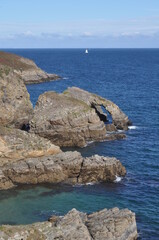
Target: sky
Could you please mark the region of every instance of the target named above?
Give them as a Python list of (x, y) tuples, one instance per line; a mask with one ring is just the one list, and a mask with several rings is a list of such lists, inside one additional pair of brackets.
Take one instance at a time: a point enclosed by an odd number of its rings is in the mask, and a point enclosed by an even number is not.
[(159, 0), (0, 0), (0, 48), (159, 48)]

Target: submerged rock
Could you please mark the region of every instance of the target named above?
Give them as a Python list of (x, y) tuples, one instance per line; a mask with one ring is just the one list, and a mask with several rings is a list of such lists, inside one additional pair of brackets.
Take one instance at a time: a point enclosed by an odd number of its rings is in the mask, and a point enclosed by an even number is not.
[[(106, 115), (102, 114), (100, 109), (98, 107), (98, 111), (87, 102), (83, 101), (83, 99), (79, 99), (75, 96), (71, 96), (66, 92), (59, 94), (55, 92), (47, 92), (41, 95), (40, 95), (35, 107), (33, 119), (30, 122), (30, 132), (33, 132), (43, 137), (47, 138), (57, 145), (66, 147), (67, 146), (75, 146), (82, 147), (86, 145), (90, 141), (111, 140), (123, 138), (126, 135), (117, 133), (113, 135), (108, 136), (105, 125), (103, 120), (101, 120), (98, 114), (100, 111), (100, 116), (102, 115), (102, 119), (106, 119)], [(120, 113), (126, 117), (125, 113)], [(115, 129), (117, 128), (113, 125)], [(84, 90), (80, 90), (81, 92)]]
[(18, 128), (22, 128), (24, 126), (22, 125), (27, 125), (32, 117), (33, 113), (33, 108), (31, 103), (29, 94), (24, 83), (21, 79), (11, 68), (3, 66), (0, 65), (0, 125), (6, 126), (10, 126)]
[(2, 170), (0, 180), (0, 188), (3, 189), (3, 182), (5, 187), (8, 183), (8, 179), (11, 181), (12, 185), (25, 184), (51, 183), (58, 183), (62, 182), (72, 184), (80, 184), (102, 182), (100, 181), (113, 182), (116, 178), (116, 176), (125, 176), (126, 172), (125, 168), (117, 158), (106, 157), (95, 155), (91, 157), (83, 158), (80, 153), (75, 151), (76, 152), (62, 152), (54, 155), (44, 156), (45, 157), (28, 158), (25, 160), (21, 160), (17, 162), (11, 163), (5, 165), (0, 169)]
[(6, 67), (12, 68), (17, 75), (26, 83), (24, 84), (31, 84), (43, 82), (48, 81), (56, 80), (60, 78), (58, 75), (54, 74), (49, 74), (45, 72), (39, 68), (37, 66), (32, 60), (10, 53), (0, 51), (0, 65), (2, 65)]
[(31, 224), (32, 225), (14, 226), (4, 225), (0, 227), (0, 239), (3, 240), (7, 239), (14, 240), (24, 239), (23, 240), (31, 239), (46, 240), (44, 239), (53, 240), (57, 239), (62, 240), (124, 240), (137, 240), (137, 231), (135, 215), (134, 213), (127, 209), (119, 210), (118, 208), (114, 208), (109, 210), (105, 209), (101, 211), (90, 214), (83, 213), (73, 209), (64, 216), (63, 217), (53, 216), (46, 222)]

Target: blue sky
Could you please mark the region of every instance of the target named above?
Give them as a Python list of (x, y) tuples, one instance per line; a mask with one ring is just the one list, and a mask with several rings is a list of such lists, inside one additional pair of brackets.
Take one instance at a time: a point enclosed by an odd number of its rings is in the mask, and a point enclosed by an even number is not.
[(91, 47), (119, 48), (122, 47), (159, 47), (159, 0), (0, 0), (0, 48), (33, 48), (37, 47), (52, 48)]

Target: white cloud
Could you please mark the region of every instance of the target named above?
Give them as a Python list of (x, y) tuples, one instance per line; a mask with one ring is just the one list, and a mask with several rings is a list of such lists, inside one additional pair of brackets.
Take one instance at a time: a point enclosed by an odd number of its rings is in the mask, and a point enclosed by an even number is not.
[(90, 37), (94, 35), (90, 32), (85, 32), (81, 35), (83, 36), (88, 37)]
[(29, 30), (23, 33), (23, 35), (27, 37), (34, 36), (36, 35), (31, 31)]

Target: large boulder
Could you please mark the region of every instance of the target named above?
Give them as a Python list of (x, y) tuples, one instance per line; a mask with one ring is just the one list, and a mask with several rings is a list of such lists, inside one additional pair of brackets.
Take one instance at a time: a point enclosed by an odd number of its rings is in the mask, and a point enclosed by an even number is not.
[(52, 183), (58, 183), (62, 182), (70, 184), (79, 184), (94, 183), (103, 181), (107, 182), (111, 182), (115, 181), (118, 176), (125, 176), (126, 172), (125, 168), (120, 161), (115, 158), (105, 157), (96, 155), (88, 158), (83, 158), (79, 152), (62, 152), (57, 154), (47, 156), (32, 158), (31, 157), (17, 162), (5, 164), (1, 169), (0, 178), (0, 189), (8, 188), (6, 186), (12, 187), (13, 185), (24, 184)]
[(73, 87), (69, 88), (64, 92), (65, 94), (66, 95), (82, 101), (86, 103), (87, 105), (95, 108), (98, 113), (104, 117), (105, 116), (104, 112), (102, 115), (102, 111), (101, 107), (99, 112), (98, 108), (102, 106), (103, 107), (108, 111), (112, 118), (113, 123), (116, 128), (122, 130), (128, 130), (128, 126), (131, 125), (131, 121), (129, 120), (127, 115), (114, 103), (111, 101), (101, 97), (95, 94), (90, 93), (86, 91), (76, 87)]
[(4, 66), (0, 65), (0, 125), (7, 126), (11, 126), (17, 128), (22, 128), (23, 126), (28, 124), (30, 119), (32, 118), (33, 112), (33, 108), (31, 103), (29, 94), (24, 83), (21, 79), (13, 70), (14, 69)]
[(135, 215), (134, 213), (127, 209), (118, 210), (118, 208), (114, 208), (109, 210), (105, 209), (101, 211), (90, 214), (83, 213), (73, 209), (64, 216), (63, 217), (53, 216), (46, 222), (31, 224), (32, 225), (14, 226), (4, 225), (0, 227), (0, 239), (3, 240), (7, 239), (14, 240), (24, 239), (23, 240), (31, 239), (46, 240), (44, 239), (53, 240), (57, 239), (62, 240), (137, 240), (137, 231)]
[(65, 96), (64, 94), (59, 94), (55, 92), (47, 92), (41, 95), (40, 95), (35, 107), (34, 116), (30, 123), (30, 132), (33, 132), (41, 136), (50, 139), (54, 143), (59, 146), (77, 146), (81, 147), (86, 145), (86, 141), (101, 140), (105, 138), (106, 134), (105, 124), (100, 119), (96, 113), (95, 109), (92, 108), (88, 105), (82, 101), (76, 99), (72, 97)]
[(31, 60), (14, 54), (0, 51), (0, 64), (8, 67), (13, 69), (16, 74), (26, 83), (24, 84), (31, 84), (38, 83), (42, 82), (55, 80), (60, 78), (58, 75), (54, 74), (49, 74), (42, 70)]

